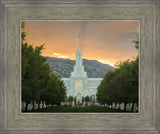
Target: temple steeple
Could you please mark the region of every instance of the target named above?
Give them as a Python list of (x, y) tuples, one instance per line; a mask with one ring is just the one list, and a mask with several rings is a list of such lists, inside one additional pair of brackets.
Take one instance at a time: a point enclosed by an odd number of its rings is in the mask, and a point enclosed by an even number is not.
[(82, 50), (80, 48), (80, 34), (79, 32), (78, 39), (78, 48), (76, 52), (76, 66), (79, 68), (82, 64)]
[(71, 73), (71, 77), (76, 76), (82, 76), (87, 77), (87, 73), (85, 72), (84, 71), (84, 66), (82, 64), (82, 50), (80, 48), (80, 34), (79, 32), (78, 39), (78, 49), (76, 51), (76, 63), (74, 67), (74, 72)]
[[(84, 71), (84, 67), (82, 63), (82, 50), (80, 48), (80, 35), (79, 33), (78, 38), (76, 45), (77, 46), (75, 63), (74, 68), (74, 70), (71, 74), (70, 78), (63, 78), (64, 83), (67, 88), (67, 97), (72, 96), (76, 99), (76, 103), (80, 103), (84, 105), (82, 106), (85, 106), (85, 104), (83, 100), (84, 97), (89, 96), (91, 97), (92, 101), (95, 101), (96, 103), (96, 98), (97, 88), (100, 83), (102, 79), (103, 78), (88, 78), (87, 74), (88, 73)], [(75, 106), (75, 101), (73, 101), (72, 104), (72, 106)], [(94, 100), (93, 98), (94, 96)], [(65, 104), (64, 102), (63, 104)]]

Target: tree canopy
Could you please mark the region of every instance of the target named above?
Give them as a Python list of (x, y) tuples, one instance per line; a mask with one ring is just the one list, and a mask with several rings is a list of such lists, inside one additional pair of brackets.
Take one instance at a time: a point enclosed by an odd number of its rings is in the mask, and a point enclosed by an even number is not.
[[(63, 82), (60, 77), (53, 73), (53, 70), (52, 72), (48, 63), (46, 63), (46, 59), (47, 60), (45, 57), (41, 56), (41, 53), (44, 48), (44, 45), (40, 45), (39, 47), (35, 47), (35, 48), (26, 41), (26, 34), (23, 30), (21, 34), (22, 44), (22, 70), (22, 101), (27, 103), (26, 108), (27, 111), (27, 106), (32, 100), (33, 104), (33, 111), (34, 109), (34, 101), (41, 102), (39, 101), (44, 101), (48, 104), (60, 104), (61, 101), (63, 101), (66, 95), (66, 87), (65, 87)], [(25, 25), (24, 21), (22, 24), (22, 30), (24, 29)]]
[(125, 112), (126, 104), (129, 103), (133, 103), (131, 104), (137, 103), (138, 105), (138, 56), (134, 61), (130, 61), (128, 60), (124, 62), (121, 62), (115, 66), (117, 66), (117, 69), (114, 71), (107, 72), (103, 79), (100, 85), (98, 86), (97, 90), (97, 100), (102, 104), (106, 104), (119, 103), (117, 104), (124, 103), (125, 108), (124, 109)]

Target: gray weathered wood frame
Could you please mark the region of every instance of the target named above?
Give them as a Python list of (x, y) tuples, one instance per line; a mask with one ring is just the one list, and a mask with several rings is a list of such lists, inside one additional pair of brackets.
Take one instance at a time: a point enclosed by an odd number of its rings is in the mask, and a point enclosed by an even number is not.
[[(2, 132), (17, 132), (22, 133), (26, 132), (31, 133), (47, 133), (51, 132), (58, 133), (100, 133), (115, 132), (120, 133), (129, 132), (140, 133), (138, 132), (149, 133), (158, 133), (159, 127), (159, 62), (159, 35), (158, 31), (159, 25), (158, 23), (159, 1), (121, 1), (123, 0), (115, 1), (62, 1), (54, 0), (38, 1), (2, 0), (2, 27), (1, 42), (2, 62), (1, 85), (2, 83), (1, 92), (1, 112)], [(21, 20), (95, 20), (139, 20), (140, 24), (140, 52), (139, 79), (140, 101), (140, 112), (135, 114), (131, 113), (106, 113), (108, 114), (96, 113), (74, 114), (70, 113), (66, 114), (64, 113), (50, 114), (44, 113), (26, 114), (22, 114), (20, 109), (21, 91), (21, 55), (20, 32), (20, 24)]]

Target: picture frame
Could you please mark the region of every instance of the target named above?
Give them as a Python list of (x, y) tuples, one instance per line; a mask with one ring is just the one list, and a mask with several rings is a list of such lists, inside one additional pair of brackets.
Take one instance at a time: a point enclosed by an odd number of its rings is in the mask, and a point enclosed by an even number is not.
[[(2, 133), (6, 132), (11, 133), (15, 132), (18, 133), (158, 133), (159, 131), (159, 30), (158, 32), (159, 24), (159, 0), (149, 1), (141, 0), (143, 1), (125, 1), (121, 0), (115, 1), (95, 1), (93, 0), (81, 1), (67, 0), (69, 1), (47, 0), (46, 1), (40, 0), (33, 0), (29, 1), (25, 0), (2, 0), (2, 17), (1, 26), (2, 30), (1, 35), (1, 64), (2, 66), (1, 73), (1, 129)], [(65, 113), (21, 113), (21, 42), (20, 37), (21, 21), (24, 20), (66, 20), (135, 20), (139, 20), (140, 24), (140, 48), (139, 59), (140, 57), (139, 66), (139, 84), (140, 106), (139, 113)]]

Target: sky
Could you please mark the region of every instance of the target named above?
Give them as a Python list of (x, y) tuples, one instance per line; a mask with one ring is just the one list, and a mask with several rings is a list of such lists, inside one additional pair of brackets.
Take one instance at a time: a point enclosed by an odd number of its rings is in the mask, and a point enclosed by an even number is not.
[(44, 48), (46, 48), (42, 50), (42, 55), (45, 56), (62, 58), (66, 58), (70, 59), (75, 60), (75, 53), (78, 48), (78, 36), (80, 32), (80, 46), (82, 53), (83, 58), (93, 60), (97, 60), (100, 62), (114, 66), (114, 64), (121, 62), (119, 61), (124, 61), (129, 59), (132, 60), (138, 55), (138, 51), (139, 50), (135, 49), (133, 40), (137, 40), (137, 34), (139, 31), (139, 25), (138, 21), (25, 21), (25, 27), (24, 31), (26, 32), (26, 40), (35, 47), (40, 45), (45, 44)]

